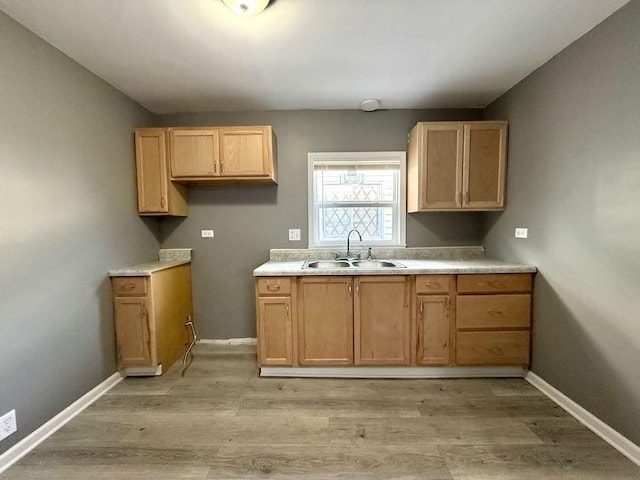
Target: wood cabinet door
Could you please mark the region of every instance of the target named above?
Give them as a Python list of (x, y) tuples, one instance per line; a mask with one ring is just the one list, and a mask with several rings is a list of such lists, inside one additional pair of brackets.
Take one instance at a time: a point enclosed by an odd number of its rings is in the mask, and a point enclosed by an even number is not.
[(299, 364), (304, 365), (353, 365), (353, 290), (351, 277), (317, 276), (319, 277), (301, 277), (298, 283), (298, 340)]
[(292, 366), (293, 362), (291, 306), (291, 301), (289, 297), (259, 297), (257, 303), (258, 357), (260, 366)]
[(450, 355), (451, 321), (452, 317), (451, 308), (451, 297), (447, 295), (423, 295), (418, 297), (417, 334), (417, 348), (416, 363), (420, 365), (449, 365), (451, 360)]
[(408, 276), (361, 276), (355, 278), (354, 351), (354, 365), (408, 365), (410, 361), (410, 292)]
[(219, 129), (220, 139), (220, 175), (225, 176), (235, 177), (252, 176), (270, 176), (273, 168), (270, 127), (227, 127)]
[(140, 213), (169, 213), (168, 194), (167, 190), (168, 186), (166, 148), (166, 133), (164, 129), (144, 129), (135, 132), (136, 165), (138, 193), (138, 209)]
[(117, 339), (117, 356), (119, 368), (141, 366), (152, 366), (152, 354), (149, 312), (147, 297), (115, 297), (114, 302), (116, 335)]
[(194, 177), (209, 177), (219, 175), (219, 140), (218, 129), (208, 129), (174, 129), (170, 130), (171, 176), (176, 179)]
[(476, 209), (500, 209), (504, 207), (504, 197), (506, 170), (507, 126), (506, 122), (474, 122), (465, 125), (464, 141), (465, 139), (463, 182), (463, 208)]
[(450, 123), (452, 124), (427, 124), (422, 126), (421, 149), (421, 159), (423, 163), (420, 176), (420, 197), (419, 206), (421, 210), (436, 209), (453, 209), (461, 207), (462, 197), (462, 174), (464, 135), (464, 124)]

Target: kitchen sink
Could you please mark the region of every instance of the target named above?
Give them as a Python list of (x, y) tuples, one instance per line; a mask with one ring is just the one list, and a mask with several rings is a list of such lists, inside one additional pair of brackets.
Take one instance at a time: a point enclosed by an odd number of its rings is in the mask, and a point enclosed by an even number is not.
[(342, 268), (349, 267), (352, 265), (348, 262), (344, 261), (320, 260), (322, 261), (310, 261), (305, 264), (304, 268), (329, 269)]
[(397, 268), (399, 267), (403, 267), (405, 266), (386, 260), (356, 260), (351, 262), (354, 267), (365, 268), (386, 268), (393, 267)]
[(405, 268), (405, 266), (399, 263), (388, 260), (320, 260), (316, 261), (306, 261), (302, 268), (325, 269), (354, 268), (362, 268), (360, 269), (369, 268), (373, 269), (382, 268)]

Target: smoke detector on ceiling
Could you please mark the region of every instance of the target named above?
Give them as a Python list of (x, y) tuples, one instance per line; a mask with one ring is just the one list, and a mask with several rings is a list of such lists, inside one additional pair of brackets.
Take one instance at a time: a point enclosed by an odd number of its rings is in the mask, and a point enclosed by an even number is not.
[(370, 99), (364, 99), (360, 104), (360, 108), (362, 111), (369, 112), (375, 111), (379, 109), (381, 104), (379, 99), (368, 98)]

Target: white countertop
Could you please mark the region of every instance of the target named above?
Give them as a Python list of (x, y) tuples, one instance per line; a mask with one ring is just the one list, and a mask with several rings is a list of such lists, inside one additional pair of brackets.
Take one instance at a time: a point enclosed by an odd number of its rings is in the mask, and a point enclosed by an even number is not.
[(528, 265), (489, 259), (452, 260), (418, 260), (390, 259), (405, 266), (402, 268), (389, 267), (375, 268), (349, 267), (328, 269), (310, 268), (302, 268), (305, 262), (300, 260), (294, 261), (269, 261), (259, 266), (252, 272), (255, 277), (266, 276), (296, 276), (319, 275), (405, 275), (428, 274), (471, 274), (494, 273), (532, 273), (537, 271), (536, 267)]
[(190, 263), (190, 261), (184, 260), (171, 260), (169, 261), (157, 261), (121, 268), (112, 270), (108, 272), (110, 277), (131, 276), (148, 276), (155, 272), (181, 265)]

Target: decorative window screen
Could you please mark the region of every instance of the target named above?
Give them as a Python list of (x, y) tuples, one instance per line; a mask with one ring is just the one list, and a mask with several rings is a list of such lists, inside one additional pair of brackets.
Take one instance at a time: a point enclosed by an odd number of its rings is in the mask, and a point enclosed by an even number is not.
[(346, 238), (349, 231), (355, 228), (361, 233), (364, 245), (405, 246), (405, 156), (405, 152), (356, 152), (352, 153), (309, 153), (309, 247), (336, 246), (346, 245)]

